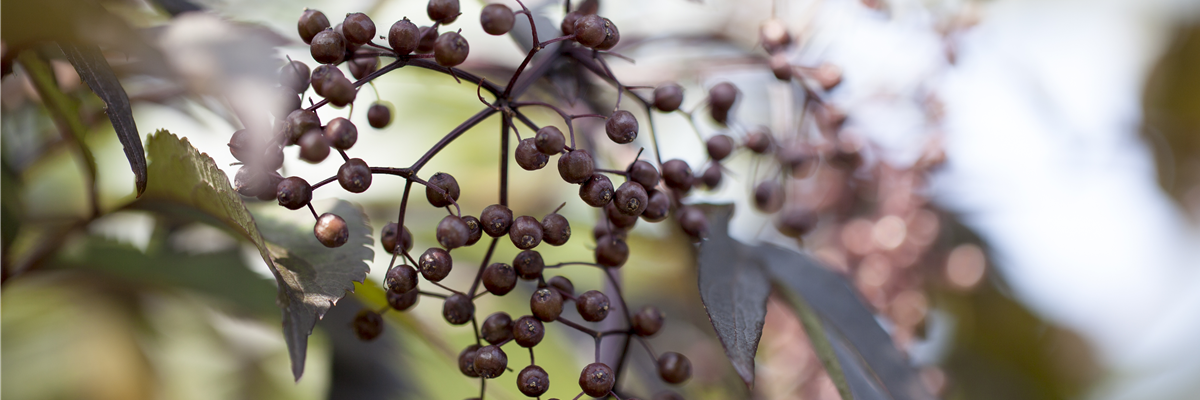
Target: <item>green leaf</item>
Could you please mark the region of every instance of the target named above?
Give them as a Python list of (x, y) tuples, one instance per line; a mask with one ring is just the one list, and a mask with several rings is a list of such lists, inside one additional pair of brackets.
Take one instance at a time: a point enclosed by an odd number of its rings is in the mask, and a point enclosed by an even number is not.
[(308, 339), (316, 323), (339, 300), (354, 289), (353, 282), (363, 282), (369, 269), (366, 260), (374, 259), (373, 242), (370, 224), (363, 210), (343, 200), (312, 203), (318, 213), (330, 212), (344, 218), (349, 228), (349, 240), (342, 247), (328, 248), (319, 243), (313, 233), (314, 220), (308, 212), (290, 210), (274, 205), (255, 207), (255, 215), (262, 233), (268, 242), (267, 248), (274, 263), (273, 271), (279, 284), (279, 303), (283, 310), (284, 333), (292, 360), (293, 372), (297, 380), (302, 375)]
[(94, 93), (106, 103), (106, 112), (122, 145), (135, 177), (136, 188), (139, 196), (145, 192), (147, 185), (147, 162), (140, 135), (133, 118), (131, 106), (126, 92), (105, 58), (99, 47), (93, 44), (82, 44), (60, 43), (60, 47), (79, 75)]
[(293, 211), (270, 205), (258, 209), (258, 222), (231, 186), (226, 175), (209, 156), (198, 151), (186, 140), (161, 130), (148, 138), (146, 146), (150, 161), (148, 168), (149, 183), (143, 196), (129, 206), (134, 208), (182, 216), (223, 228), (254, 244), (276, 278), (278, 289), (277, 303), (283, 310), (283, 328), (292, 361), (293, 374), (298, 381), (303, 372), (307, 340), (315, 324), (333, 304), (353, 288), (352, 282), (364, 280), (368, 269), (364, 260), (373, 258), (369, 225), (363, 212), (346, 202), (314, 204), (318, 211), (331, 211), (345, 218), (350, 230), (350, 240), (342, 247), (330, 250), (319, 244), (312, 233), (313, 219), (302, 211)]

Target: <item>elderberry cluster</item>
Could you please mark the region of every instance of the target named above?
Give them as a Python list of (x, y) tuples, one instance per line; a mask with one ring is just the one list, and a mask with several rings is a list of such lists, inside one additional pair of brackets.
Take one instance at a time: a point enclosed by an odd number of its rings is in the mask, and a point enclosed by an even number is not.
[[(349, 240), (347, 221), (331, 213), (317, 215), (311, 204), (313, 191), (334, 181), (351, 194), (368, 191), (376, 174), (399, 176), (406, 181), (398, 222), (388, 222), (380, 233), (381, 244), (393, 257), (384, 281), (389, 308), (382, 311), (364, 309), (356, 316), (352, 328), (362, 340), (371, 340), (383, 333), (381, 312), (410, 310), (423, 295), (443, 301), (443, 318), (451, 325), (473, 324), (477, 343), (463, 349), (458, 360), (461, 373), (469, 377), (497, 379), (510, 369), (504, 347), (511, 342), (530, 351), (532, 364), (517, 372), (516, 385), (523, 394), (538, 398), (550, 388), (550, 373), (533, 362), (533, 350), (543, 339), (548, 324), (556, 323), (594, 338), (598, 357), (579, 372), (580, 393), (595, 397), (619, 396), (618, 383), (625, 355), (614, 366), (599, 362), (600, 341), (611, 336), (639, 341), (657, 362), (658, 375), (666, 382), (679, 385), (691, 377), (691, 362), (679, 352), (655, 353), (646, 338), (654, 335), (664, 326), (665, 316), (657, 307), (645, 306), (636, 312), (628, 310), (612, 269), (622, 267), (631, 256), (625, 237), (639, 219), (658, 223), (675, 214), (685, 232), (698, 239), (706, 232), (706, 219), (700, 211), (679, 203), (694, 181), (688, 165), (678, 159), (657, 165), (637, 158), (621, 169), (602, 169), (589, 151), (577, 145), (573, 120), (580, 118), (603, 118), (606, 136), (617, 144), (631, 144), (639, 135), (639, 121), (631, 111), (620, 109), (620, 96), (611, 114), (571, 115), (551, 103), (521, 100), (523, 92), (546, 72), (524, 73), (533, 56), (551, 43), (564, 42), (546, 62), (570, 58), (638, 101), (648, 111), (676, 112), (683, 101), (683, 88), (673, 82), (655, 89), (653, 101), (642, 98), (615, 79), (603, 59), (619, 42), (620, 34), (614, 22), (597, 14), (597, 2), (587, 1), (567, 13), (561, 24), (562, 36), (540, 42), (536, 28), (531, 32), (535, 44), (505, 87), (456, 68), (467, 60), (470, 44), (457, 32), (437, 32), (460, 17), (459, 0), (428, 0), (427, 13), (432, 25), (419, 27), (407, 18), (394, 22), (384, 36), (377, 36), (376, 24), (364, 13), (350, 13), (335, 27), (321, 11), (306, 9), (298, 19), (298, 32), (318, 66), (312, 69), (302, 61), (291, 60), (281, 68), (277, 117), (269, 133), (247, 128), (235, 132), (228, 146), (242, 165), (234, 179), (237, 192), (295, 210), (307, 207), (315, 218), (314, 235), (323, 246), (340, 247)], [(507, 201), (507, 181), (502, 181), (500, 200), (473, 215), (465, 214), (458, 203), (462, 191), (454, 176), (440, 171), (421, 179), (421, 168), (447, 145), (488, 116), (501, 115), (502, 145), (501, 171), (508, 175), (508, 135), (524, 123), (536, 133), (517, 142), (510, 158), (524, 170), (542, 169), (556, 156), (559, 175), (566, 183), (578, 185), (582, 202), (599, 210), (605, 217), (593, 232), (596, 244), (592, 260), (547, 264), (537, 249), (540, 245), (561, 246), (571, 239), (570, 222), (555, 209), (541, 217), (515, 214)], [(346, 154), (358, 141), (358, 128), (345, 117), (322, 122), (315, 111), (325, 105), (340, 107), (355, 103), (360, 86), (405, 66), (433, 70), (474, 84), (496, 97), (494, 102), (460, 125), (409, 167), (377, 167)], [(427, 202), (450, 213), (436, 225), (437, 245), (413, 257), (414, 238), (403, 220), (413, 184), (424, 186)], [(493, 313), (479, 324), (474, 307), (481, 295), (505, 296), (514, 290), (522, 279), (534, 286), (528, 314), (515, 318), (506, 312)], [(343, 161), (336, 175), (313, 184), (298, 176), (283, 177), (279, 174), (285, 146), (299, 146), (299, 158), (311, 163), (321, 163), (335, 152)], [(492, 239), (469, 290), (460, 291), (441, 284), (455, 266), (453, 250), (478, 243), (486, 235)], [(615, 300), (597, 289), (577, 293), (571, 281), (561, 276), (546, 277), (546, 270), (576, 265), (599, 268), (616, 289)], [(497, 3), (483, 7), (479, 22), (487, 34), (500, 35), (510, 32), (518, 15), (533, 19), (524, 5), (517, 12)], [(600, 322), (608, 318), (615, 301), (627, 328), (602, 332), (562, 317), (563, 308), (572, 302), (584, 322)], [(553, 125), (537, 126), (520, 111), (527, 107), (548, 107), (562, 116), (567, 133)], [(372, 128), (383, 129), (390, 124), (391, 110), (378, 100), (369, 107), (367, 117)], [(509, 263), (492, 260), (492, 253), (503, 237), (521, 252)], [(728, 112), (737, 94), (731, 85), (722, 98), (709, 103)], [(301, 99), (310, 90), (322, 100), (303, 108)], [(450, 293), (422, 290), (427, 284)], [(608, 175), (626, 178), (617, 186)], [(668, 391), (659, 398), (680, 398)], [(354, 82), (338, 66), (346, 65)], [(381, 66), (380, 57), (396, 60)]]

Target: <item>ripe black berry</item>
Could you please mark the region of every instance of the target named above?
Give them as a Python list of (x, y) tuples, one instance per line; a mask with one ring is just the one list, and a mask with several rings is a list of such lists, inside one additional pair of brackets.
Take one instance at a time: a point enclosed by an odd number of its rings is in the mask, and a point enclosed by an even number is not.
[(568, 278), (561, 276), (556, 276), (547, 281), (548, 286), (557, 289), (561, 292), (573, 296), (574, 290), (573, 284)]
[(671, 202), (669, 195), (662, 191), (656, 190), (649, 190), (648, 195), (647, 208), (642, 212), (641, 217), (648, 222), (658, 222), (664, 220), (668, 215), (670, 210)]
[(616, 201), (615, 201), (605, 206), (605, 214), (609, 222), (614, 228), (627, 230), (633, 227), (636, 223), (638, 219), (638, 215), (627, 214), (618, 210)]
[(686, 162), (676, 159), (665, 162), (662, 166), (663, 170), (662, 177), (665, 183), (668, 187), (680, 190), (685, 192), (691, 188), (694, 179), (692, 171)]
[(332, 29), (326, 29), (313, 36), (311, 43), (310, 52), (313, 59), (322, 64), (335, 64), (339, 63), (344, 59), (346, 50), (346, 43), (344, 37), (339, 33)]
[(776, 226), (780, 232), (789, 237), (798, 237), (808, 233), (815, 227), (818, 221), (817, 216), (812, 210), (804, 207), (795, 207), (784, 211), (778, 215), (776, 222)]
[(470, 229), (459, 216), (449, 215), (441, 220), (437, 227), (436, 236), (439, 243), (448, 250), (464, 246), (470, 235)]
[(563, 20), (560, 25), (560, 29), (563, 35), (569, 35), (574, 33), (574, 27), (579, 18), (584, 15), (576, 10), (565, 15)]
[(435, 42), (438, 37), (436, 27), (424, 26), (419, 29), (420, 33), (420, 39), (416, 51), (418, 53), (424, 54), (433, 52)]
[(389, 30), (388, 37), (389, 44), (396, 53), (400, 55), (405, 55), (411, 53), (416, 50), (421, 40), (421, 33), (419, 28), (406, 17), (394, 23)]
[(782, 207), (784, 200), (784, 193), (778, 182), (769, 179), (758, 184), (755, 189), (754, 196), (755, 206), (761, 211), (768, 213), (773, 213), (777, 211)]
[(369, 167), (362, 159), (356, 158), (352, 158), (344, 163), (339, 169), (337, 176), (339, 184), (346, 190), (353, 193), (361, 193), (365, 191), (370, 187), (372, 180), (372, 174)]
[(533, 171), (545, 167), (549, 159), (549, 156), (539, 151), (536, 146), (534, 138), (526, 138), (520, 141), (514, 153), (515, 160), (522, 169)]
[(330, 23), (325, 15), (321, 12), (316, 10), (306, 9), (302, 14), (298, 22), (298, 32), (303, 41), (307, 44), (311, 43), (312, 39), (320, 32), (330, 27)]
[(475, 216), (463, 216), (462, 218), (468, 227), (469, 231), (469, 237), (466, 246), (469, 246), (474, 244), (480, 240), (482, 235), (482, 224)]
[(332, 213), (324, 213), (318, 219), (314, 226), (314, 234), (320, 243), (327, 247), (333, 248), (343, 246), (348, 240), (349, 236), (348, 227), (344, 219)]
[(721, 161), (730, 155), (735, 147), (735, 143), (732, 137), (722, 134), (709, 138), (706, 143), (707, 150), (711, 158), (715, 161)]
[(271, 201), (276, 200), (277, 190), (271, 190), (272, 187), (278, 188), (279, 183), (283, 182), (283, 177), (274, 171), (269, 171), (264, 174), (265, 178), (263, 186), (257, 196), (258, 199), (262, 201)]
[(429, 185), (426, 186), (426, 196), (431, 205), (439, 208), (449, 206), (460, 197), (460, 189), (456, 179), (451, 175), (443, 172), (439, 172), (431, 176), (428, 181)]
[(549, 379), (547, 372), (542, 368), (536, 365), (531, 365), (526, 367), (518, 374), (517, 381), (517, 385), (520, 391), (525, 395), (529, 397), (539, 397), (548, 391)]
[(613, 200), (615, 191), (610, 179), (606, 176), (601, 174), (593, 174), (587, 181), (580, 186), (579, 194), (585, 203), (593, 207), (602, 207)]
[(638, 160), (631, 164), (627, 170), (630, 180), (634, 181), (647, 190), (653, 189), (659, 183), (660, 176), (656, 168), (648, 162), (642, 160)]
[(668, 352), (662, 354), (657, 361), (659, 373), (663, 380), (672, 384), (678, 384), (683, 382), (690, 378), (691, 374), (691, 363), (686, 357), (679, 353), (675, 352)]
[(756, 153), (760, 154), (764, 154), (771, 150), (772, 144), (771, 138), (769, 132), (765, 127), (760, 127), (753, 130), (747, 134), (744, 144), (747, 148)]
[(619, 31), (614, 23), (607, 18), (604, 18), (605, 24), (605, 38), (599, 45), (595, 46), (595, 49), (600, 50), (611, 50), (619, 42), (620, 38)]
[(236, 159), (245, 163), (251, 162), (250, 159), (257, 154), (255, 153), (262, 149), (262, 144), (258, 137), (253, 132), (248, 129), (238, 129), (232, 135), (228, 144), (231, 153)]
[(611, 368), (605, 364), (601, 363), (593, 363), (586, 366), (582, 371), (579, 380), (579, 384), (584, 393), (591, 397), (605, 397), (612, 389), (615, 383), (615, 377)]
[(515, 21), (515, 17), (513, 11), (506, 6), (501, 4), (493, 4), (486, 5), (482, 10), (480, 16), (481, 25), (484, 31), (491, 35), (502, 35), (509, 32), (512, 28)]
[(443, 316), (451, 325), (461, 325), (470, 321), (474, 312), (474, 305), (469, 297), (464, 294), (458, 293), (450, 296), (445, 299), (443, 306)]
[(516, 247), (526, 250), (535, 247), (542, 242), (543, 232), (540, 222), (535, 218), (531, 216), (520, 216), (515, 219), (509, 231), (509, 235), (511, 240)]
[[(433, 50), (435, 57), (435, 61), (442, 66), (451, 67), (456, 66), (463, 63), (468, 56), (469, 52), (469, 45), (466, 39), (456, 32), (447, 32), (440, 35), (434, 43)], [(457, 0), (454, 0), (457, 4)]]
[(563, 310), (563, 298), (557, 290), (552, 290), (548, 288), (541, 288), (534, 292), (530, 301), (531, 313), (538, 319), (542, 321), (549, 322), (556, 320)]
[(292, 210), (296, 210), (305, 206), (311, 200), (312, 194), (312, 189), (309, 183), (301, 178), (293, 176), (283, 180), (277, 185), (276, 196), (279, 205)]
[(569, 240), (571, 233), (570, 225), (567, 219), (561, 215), (556, 213), (552, 213), (543, 218), (541, 222), (543, 233), (543, 241), (553, 246), (560, 246), (564, 244)]
[(459, 0), (429, 0), (427, 7), (427, 14), (432, 21), (441, 23), (443, 25), (449, 24), (455, 21), (460, 12), (460, 7)]
[(317, 130), (321, 129), (321, 123), (319, 118), (315, 112), (298, 109), (291, 112), (285, 119), (286, 127), (286, 131), (288, 135), (290, 144), (294, 144), (306, 133), (311, 130)]
[(474, 361), (481, 346), (473, 344), (463, 350), (460, 354), (458, 360), (458, 365), (460, 369), (460, 372), (469, 377), (479, 377), (479, 373), (475, 370)]
[(502, 296), (508, 293), (516, 286), (517, 280), (517, 274), (513, 267), (507, 264), (501, 263), (492, 263), (483, 270), (482, 281), (485, 288), (491, 293), (498, 296)]
[(404, 252), (411, 251), (413, 244), (413, 240), (411, 232), (406, 226), (402, 232), (398, 232), (398, 227), (397, 223), (392, 222), (385, 225), (381, 232), (381, 242), (386, 252), (395, 254), (398, 248)]
[(562, 132), (558, 128), (551, 125), (547, 125), (538, 130), (534, 139), (536, 147), (539, 152), (548, 155), (555, 155), (561, 153), (565, 145), (565, 138)]
[(482, 347), (478, 350), (474, 359), (474, 369), (481, 377), (490, 378), (500, 377), (507, 367), (507, 356), (500, 347), (492, 345)]
[(414, 267), (407, 265), (398, 265), (387, 271), (385, 278), (385, 284), (389, 290), (401, 293), (407, 292), (416, 288), (418, 284), (418, 273)]
[(594, 162), (592, 157), (588, 151), (583, 149), (578, 149), (568, 152), (559, 158), (558, 165), (560, 175), (567, 183), (582, 183), (592, 176), (594, 169)]
[(338, 117), (330, 121), (325, 127), (324, 134), (330, 144), (335, 148), (343, 150), (349, 149), (357, 142), (357, 128), (352, 122), (342, 117)]
[(639, 336), (651, 336), (657, 333), (663, 327), (665, 316), (657, 307), (651, 306), (645, 306), (632, 316), (632, 328)]
[(660, 86), (655, 89), (653, 95), (653, 103), (655, 108), (664, 112), (671, 112), (677, 110), (683, 102), (683, 90), (681, 86), (675, 83), (669, 83)]
[(377, 129), (382, 129), (391, 123), (391, 108), (381, 102), (375, 102), (368, 109), (367, 116), (370, 126)]
[(722, 179), (722, 172), (719, 164), (715, 163), (711, 163), (705, 170), (700, 177), (700, 181), (710, 190), (715, 189), (720, 183)]
[[(814, 150), (809, 146), (797, 144), (778, 149), (776, 155), (776, 159), (785, 170), (791, 172), (794, 177), (801, 177), (807, 175), (817, 163), (818, 157)], [(835, 155), (834, 159), (838, 158)]]
[(490, 344), (497, 344), (513, 338), (513, 321), (507, 313), (502, 312), (498, 312), (489, 316), (482, 324), (480, 331), (481, 337)]
[(706, 235), (708, 227), (708, 222), (703, 212), (696, 207), (686, 206), (679, 209), (678, 216), (680, 225), (684, 232), (696, 240)]
[(629, 249), (624, 240), (616, 236), (610, 235), (598, 239), (595, 254), (596, 263), (608, 267), (620, 267), (628, 260), (629, 254)]
[(545, 332), (542, 322), (531, 316), (523, 316), (514, 322), (512, 326), (512, 336), (519, 346), (528, 348), (535, 346), (543, 339)]
[(513, 216), (512, 212), (508, 207), (498, 204), (494, 204), (486, 207), (480, 215), (480, 219), (483, 231), (492, 237), (498, 237), (507, 234), (513, 222)]
[(626, 144), (631, 142), (636, 139), (638, 132), (638, 122), (631, 112), (624, 110), (620, 110), (613, 113), (606, 122), (605, 127), (606, 133), (613, 142), (620, 144)]
[(279, 73), (280, 83), (282, 86), (290, 88), (298, 94), (307, 90), (310, 84), (309, 80), (310, 70), (306, 64), (300, 61), (293, 60), (281, 68)]
[(615, 192), (614, 202), (618, 211), (627, 215), (636, 216), (640, 215), (645, 209), (647, 205), (648, 197), (646, 190), (638, 183), (631, 181), (625, 181)]
[(544, 261), (540, 253), (534, 250), (525, 250), (517, 254), (513, 261), (513, 266), (520, 278), (530, 280), (539, 278), (545, 266)]
[(353, 329), (360, 340), (369, 341), (378, 337), (383, 332), (383, 320), (380, 314), (368, 309), (362, 309), (356, 316), (353, 322)]
[(314, 92), (323, 97), (327, 95), (327, 86), (331, 86), (333, 81), (340, 79), (344, 79), (345, 77), (343, 72), (335, 66), (324, 64), (316, 67), (313, 71), (311, 77), (311, 82)]
[(598, 291), (590, 290), (578, 296), (576, 300), (576, 304), (577, 310), (584, 320), (591, 322), (598, 322), (606, 318), (610, 307), (609, 298), (604, 294)]
[(274, 116), (284, 117), (293, 111), (299, 109), (302, 105), (299, 93), (290, 87), (282, 86), (276, 88), (273, 94), (274, 95), (275, 107), (271, 111)]
[(736, 100), (738, 93), (738, 89), (732, 84), (728, 82), (722, 82), (709, 89), (709, 100), (711, 107), (715, 110), (719, 110), (728, 111), (733, 105)]
[(446, 278), (452, 269), (452, 258), (448, 251), (437, 247), (433, 247), (425, 251), (418, 259), (418, 266), (423, 277), (432, 282), (438, 282)]
[(362, 13), (348, 13), (342, 25), (342, 32), (349, 43), (360, 45), (370, 42), (374, 38), (376, 31), (376, 27), (373, 21), (366, 15)]
[(379, 68), (379, 56), (372, 56), (373, 50), (364, 49), (355, 50), (355, 55), (348, 63), (352, 76), (357, 80), (361, 80)]
[(574, 33), (578, 42), (585, 47), (593, 48), (601, 44), (606, 37), (605, 20), (601, 17), (594, 14), (579, 17), (574, 26)]
[(356, 98), (357, 92), (353, 83), (348, 79), (343, 76), (339, 77), (326, 78), (328, 80), (324, 86), (325, 92), (324, 97), (334, 106), (339, 107), (343, 107), (353, 102)]
[(407, 292), (401, 293), (389, 290), (386, 294), (387, 301), (390, 307), (396, 310), (401, 311), (407, 310), (413, 307), (419, 301), (419, 291), (414, 289)]

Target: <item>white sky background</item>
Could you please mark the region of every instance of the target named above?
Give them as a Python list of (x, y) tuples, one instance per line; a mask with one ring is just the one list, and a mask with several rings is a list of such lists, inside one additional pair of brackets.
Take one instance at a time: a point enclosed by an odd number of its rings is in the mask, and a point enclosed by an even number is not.
[[(980, 23), (956, 36), (957, 64), (948, 64), (935, 23), (939, 11), (962, 6), (961, 1), (889, 1), (892, 19), (864, 7), (856, 0), (783, 2), (795, 25), (809, 25), (811, 51), (797, 56), (807, 60), (824, 59), (842, 67), (846, 77), (831, 99), (849, 112), (848, 128), (871, 139), (883, 160), (900, 164), (911, 162), (931, 132), (944, 132), (948, 162), (933, 183), (936, 202), (956, 212), (987, 241), (999, 273), (1009, 282), (1015, 296), (1039, 314), (1086, 336), (1115, 375), (1095, 396), (1104, 399), (1193, 399), (1200, 373), (1200, 257), (1197, 229), (1157, 186), (1152, 155), (1139, 136), (1142, 84), (1167, 42), (1173, 25), (1196, 13), (1197, 4), (1172, 0), (998, 0), (978, 3)], [(630, 31), (665, 26), (683, 27), (728, 19), (753, 27), (766, 16), (758, 6), (741, 9), (727, 3), (698, 4), (679, 0), (658, 0), (650, 3), (614, 0), (613, 10), (629, 9), (628, 14), (611, 15), (614, 22), (629, 21)], [(171, 126), (224, 165), (233, 160), (224, 145), (231, 130), (216, 118), (190, 126), (171, 111), (143, 108), (137, 111), (140, 127)], [(388, 22), (409, 14), (423, 15), (423, 2), (390, 2), (375, 19)], [(924, 116), (922, 100), (935, 93), (946, 107), (943, 126), (929, 126)], [(758, 236), (763, 220), (753, 213), (743, 213), (734, 224), (741, 238)], [(702, 147), (689, 144), (664, 149), (664, 158), (683, 157), (699, 169)], [(765, 73), (708, 77), (747, 85), (774, 80)], [(713, 197), (745, 200), (744, 183), (728, 184)], [(472, 43), (472, 54), (510, 54), (512, 47)], [(684, 81), (689, 91), (685, 107), (698, 101), (705, 82)], [(473, 16), (457, 26), (469, 37), (483, 37)], [(288, 168), (318, 176), (316, 168), (299, 162), (290, 151)], [(330, 16), (352, 7), (348, 3), (316, 2), (329, 4)], [(465, 15), (477, 15), (477, 4), (464, 0)], [(668, 132), (680, 122), (659, 119), (660, 129)], [(665, 19), (661, 25), (643, 23), (647, 14)], [(229, 9), (270, 7), (251, 1)], [(754, 110), (752, 100), (738, 107)], [(361, 112), (354, 121), (365, 128)]]

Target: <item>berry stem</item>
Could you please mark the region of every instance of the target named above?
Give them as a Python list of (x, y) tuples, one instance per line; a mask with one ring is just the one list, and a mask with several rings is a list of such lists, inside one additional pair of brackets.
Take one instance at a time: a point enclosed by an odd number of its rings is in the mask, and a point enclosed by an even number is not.
[(315, 219), (319, 220), (320, 219), (314, 208), (311, 204), (311, 201), (310, 203), (306, 203), (307, 208), (309, 209)]
[(418, 171), (434, 157), (439, 152), (469, 129), (476, 125), (497, 112), (495, 109), (488, 108), (482, 110), (471, 117), (455, 128), (440, 140), (429, 150), (423, 155), (409, 168), (414, 173)]
[(479, 268), (476, 276), (468, 292), (468, 297), (474, 297), (480, 283), (481, 283), (483, 271), (488, 264), (500, 237), (494, 237)]
[(558, 42), (568, 40), (573, 40), (576, 38), (576, 34), (573, 34), (562, 36), (539, 43), (538, 47), (544, 48), (546, 46)]
[(601, 169), (597, 168), (593, 170), (596, 172), (606, 173), (616, 175), (624, 176), (628, 176), (628, 173), (626, 171), (622, 171), (607, 169)]
[[(573, 148), (575, 144), (574, 139), (573, 121), (574, 116), (570, 115), (560, 108), (544, 102), (530, 101), (532, 102), (518, 102), (512, 103), (509, 105), (515, 109), (525, 106), (539, 106), (548, 108), (559, 114), (563, 119), (568, 128), (571, 139), (571, 145)], [(540, 129), (533, 126), (532, 121), (526, 124), (529, 125), (534, 129)]]
[(595, 330), (585, 327), (577, 323), (571, 321), (561, 317), (556, 320), (556, 321), (574, 329), (589, 335), (597, 339), (601, 336), (599, 332)]
[(449, 296), (442, 294), (424, 291), (418, 291), (419, 296), (420, 295), (437, 298), (441, 299), (445, 299)]
[(642, 345), (648, 353), (652, 359), (657, 360), (658, 358), (657, 353), (654, 351), (646, 338), (640, 336), (636, 336), (636, 338)]
[(508, 206), (508, 167), (509, 139), (508, 130), (512, 127), (510, 118), (507, 115), (502, 118), (501, 127), (500, 160), (500, 181), (499, 204), (503, 206)]

